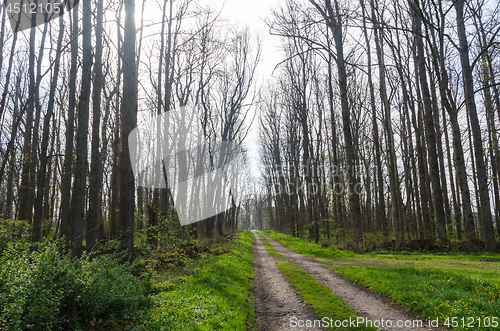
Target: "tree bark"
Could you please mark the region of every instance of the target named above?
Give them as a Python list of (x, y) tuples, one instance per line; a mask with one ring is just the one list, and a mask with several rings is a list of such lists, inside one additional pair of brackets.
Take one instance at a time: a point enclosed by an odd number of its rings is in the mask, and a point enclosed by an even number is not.
[(102, 76), (102, 45), (103, 23), (103, 5), (102, 1), (98, 1), (96, 15), (95, 40), (96, 40), (95, 51), (94, 77), (93, 88), (93, 111), (92, 130), (91, 153), (91, 166), (89, 180), (89, 206), (86, 217), (86, 248), (89, 253), (94, 247), (98, 238), (99, 232), (101, 202), (100, 198), (101, 196), (100, 169), (102, 167), (101, 160), (101, 156), (99, 150), (100, 140), (99, 133), (100, 129), (101, 103), (101, 93), (103, 77)]
[(79, 257), (83, 251), (83, 240), (85, 221), (85, 212), (86, 182), (88, 167), (87, 146), (88, 140), (89, 108), (91, 89), (92, 58), (91, 27), (91, 0), (83, 0), (83, 15), (82, 19), (83, 27), (83, 59), (81, 94), (78, 104), (78, 126), (76, 143), (75, 182), (74, 180), (73, 199), (74, 203), (71, 209), (71, 224), (72, 228), (71, 233), (72, 249), (73, 255)]
[(443, 195), (439, 173), (437, 152), (436, 143), (437, 145), (432, 103), (426, 76), (425, 55), (424, 48), (421, 25), (422, 19), (418, 11), (419, 6), (417, 2), (410, 2), (413, 12), (413, 29), (418, 57), (418, 76), (422, 93), (425, 114), (424, 118), (425, 128), (428, 146), (430, 175), (433, 192), (432, 196), (433, 200), (435, 215), (435, 222), (437, 231), (438, 239), (443, 242), (447, 241), (445, 212), (443, 205)]
[(74, 136), (76, 97), (76, 85), (78, 50), (78, 4), (76, 4), (72, 11), (71, 34), (71, 62), (69, 84), (69, 92), (68, 115), (66, 131), (65, 153), (64, 158), (63, 173), (61, 181), (61, 206), (60, 219), (61, 229), (60, 234), (66, 238), (66, 242), (68, 242), (70, 238), (69, 234), (70, 226), (70, 208), (72, 176), (74, 141)]
[[(33, 121), (34, 103), (36, 83), (35, 78), (35, 43), (36, 29), (33, 25), (30, 31), (29, 56), (29, 66), (28, 70), (29, 80), (29, 95), (27, 105), (24, 135), (23, 153), (23, 161), (21, 183), (19, 195), (18, 220), (32, 219), (32, 203), (29, 199), (31, 195), (30, 192), (30, 174), (32, 158), (32, 143)], [(32, 17), (32, 24), (34, 24), (33, 19), (36, 15), (36, 12)]]
[(136, 127), (137, 117), (137, 77), (135, 57), (136, 56), (135, 49), (136, 36), (134, 15), (135, 7), (135, 0), (124, 0), (125, 14), (124, 38), (123, 47), (123, 92), (121, 108), (120, 153), (119, 157), (120, 191), (119, 199), (120, 203), (119, 210), (120, 220), (124, 227), (123, 248), (127, 250), (129, 260), (133, 258), (134, 250), (134, 221), (135, 199), (135, 183), (132, 168), (129, 150), (128, 137), (129, 133)]
[(34, 206), (34, 216), (33, 225), (32, 240), (36, 242), (41, 239), (42, 211), (43, 200), (45, 191), (46, 180), (47, 170), (47, 164), (49, 156), (47, 155), (50, 125), (50, 121), (53, 115), (54, 107), (55, 95), (58, 82), (60, 56), (61, 58), (62, 41), (64, 33), (64, 22), (62, 14), (59, 20), (59, 32), (57, 44), (56, 55), (54, 65), (54, 72), (49, 97), (47, 112), (44, 119), (44, 123), (42, 141), (40, 155), (40, 167), (37, 182), (37, 194)]
[(460, 48), (459, 50), (462, 67), (462, 75), (464, 87), (465, 101), (469, 116), (472, 128), (472, 133), (474, 144), (475, 161), (476, 165), (478, 186), (479, 186), (479, 195), (481, 210), (481, 218), (486, 247), (486, 250), (493, 253), (497, 251), (492, 219), (488, 186), (488, 181), (485, 167), (483, 147), (481, 133), (481, 129), (477, 113), (475, 101), (474, 92), (472, 68), (470, 67), (469, 52), (469, 47), (466, 34), (464, 12), (464, 0), (457, 0), (454, 5), (455, 9)]
[(354, 244), (361, 245), (363, 232), (360, 212), (359, 181), (356, 168), (357, 165), (351, 130), (351, 124), (350, 111), (348, 97), (347, 76), (346, 63), (344, 57), (344, 52), (342, 28), (342, 24), (341, 20), (342, 16), (339, 6), (338, 1), (334, 0), (335, 10), (330, 0), (325, 0), (325, 10), (314, 0), (309, 0), (322, 15), (331, 31), (335, 43), (336, 55), (336, 61), (338, 73), (338, 82), (340, 90), (344, 137), (347, 165), (347, 176), (349, 191), (350, 217), (352, 220), (354, 228)]

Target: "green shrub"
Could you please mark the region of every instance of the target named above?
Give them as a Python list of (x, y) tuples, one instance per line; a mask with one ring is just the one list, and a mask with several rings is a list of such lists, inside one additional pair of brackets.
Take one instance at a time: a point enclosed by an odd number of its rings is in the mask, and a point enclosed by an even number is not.
[(64, 253), (61, 243), (47, 240), (39, 244), (36, 251), (32, 251), (26, 237), (20, 242), (10, 245), (0, 258), (0, 330), (58, 330), (79, 329), (90, 322), (115, 318), (125, 319), (130, 317), (130, 313), (147, 304), (147, 289), (150, 278), (140, 281), (132, 276), (130, 264), (120, 264), (118, 255), (107, 255), (91, 260), (86, 255), (79, 259), (72, 259), (68, 253)]
[(24, 233), (29, 233), (31, 228), (30, 223), (26, 220), (2, 219), (0, 219), (0, 255), (3, 250), (7, 248), (9, 242), (16, 241), (14, 240), (19, 240)]

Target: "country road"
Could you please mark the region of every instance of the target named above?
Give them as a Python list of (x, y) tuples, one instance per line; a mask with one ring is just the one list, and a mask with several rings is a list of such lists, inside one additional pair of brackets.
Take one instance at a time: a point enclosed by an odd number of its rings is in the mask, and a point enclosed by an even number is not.
[[(256, 232), (254, 232), (255, 290), (256, 308), (256, 324), (259, 330), (323, 330), (318, 327), (314, 328), (298, 327), (295, 322), (299, 320), (308, 321), (321, 320), (324, 316), (315, 316), (314, 312), (310, 310), (307, 304), (287, 280), (275, 263), (274, 258), (270, 256)], [(382, 299), (374, 293), (341, 277), (334, 272), (323, 267), (320, 263), (293, 251), (264, 233), (258, 232), (270, 241), (273, 246), (287, 258), (289, 262), (294, 263), (330, 289), (339, 298), (345, 301), (360, 316), (373, 321), (387, 321), (378, 329), (383, 330), (440, 330), (428, 326), (426, 320), (415, 313), (397, 308), (386, 299)], [(417, 325), (399, 327), (396, 325), (415, 320), (423, 320), (422, 326)], [(335, 316), (325, 316), (329, 319)], [(392, 327), (388, 326), (390, 320)]]

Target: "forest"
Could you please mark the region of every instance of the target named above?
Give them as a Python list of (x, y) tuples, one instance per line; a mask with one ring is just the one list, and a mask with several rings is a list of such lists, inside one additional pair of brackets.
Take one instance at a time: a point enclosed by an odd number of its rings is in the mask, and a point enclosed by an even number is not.
[[(28, 291), (17, 301), (25, 313), (5, 309), (0, 312), (0, 330), (67, 326), (94, 325), (96, 318), (130, 320), (123, 312), (150, 304), (147, 297), (171, 287), (157, 280), (154, 273), (188, 266), (199, 257), (220, 256), (244, 271), (248, 281), (254, 237), (244, 230), (265, 230), (278, 241), (277, 231), (311, 243), (336, 247), (357, 253), (410, 251), (479, 254), (497, 253), (500, 248), (500, 152), (498, 132), (500, 125), (500, 3), (493, 0), (380, 0), (281, 0), (270, 6), (268, 17), (259, 17), (266, 26), (265, 36), (223, 15), (224, 2), (196, 0), (4, 0), (0, 8), (0, 275), (0, 306), (17, 297), (15, 288), (24, 284), (36, 292), (36, 282), (22, 281), (34, 276), (41, 284), (58, 283), (58, 278), (47, 278), (35, 270), (58, 268), (77, 284), (57, 299), (58, 319), (49, 311), (42, 321), (31, 309), (39, 304)], [(196, 178), (222, 169), (236, 156), (225, 153), (229, 145), (238, 148), (235, 178), (217, 191), (207, 179), (188, 180), (181, 169), (192, 169)], [(166, 128), (147, 126), (160, 118), (178, 117), (197, 126), (172, 138)], [(98, 278), (103, 297), (109, 295), (108, 286), (125, 297), (100, 306), (91, 293), (94, 284), (76, 280)], [(280, 57), (263, 79), (261, 64), (273, 52)], [(150, 165), (140, 164), (140, 149), (147, 146)], [(203, 205), (221, 200), (213, 213), (203, 213)], [(193, 156), (179, 147), (188, 143), (198, 154)], [(138, 146), (133, 138), (139, 128), (143, 134)], [(162, 144), (177, 146), (178, 152), (168, 152)], [(178, 203), (189, 195), (188, 208)], [(186, 208), (193, 218), (185, 222)], [(249, 283), (240, 282), (245, 294)], [(89, 313), (77, 315), (83, 306)]]
[(33, 243), (48, 235), (65, 236), (78, 256), (101, 240), (122, 238), (131, 255), (135, 230), (153, 234), (161, 218), (176, 228), (174, 201), (167, 189), (146, 188), (132, 175), (127, 136), (146, 115), (154, 116), (180, 107), (195, 107), (207, 143), (230, 141), (242, 146), (247, 168), (251, 165), (244, 140), (258, 142), (258, 168), (239, 181), (242, 197), (229, 211), (190, 226), (186, 231), (207, 237), (249, 227), (250, 221), (299, 236), (306, 234), (317, 241), (321, 233), (345, 237), (356, 246), (368, 235), (378, 241), (393, 237), (397, 246), (412, 238), (446, 243), (452, 239), (467, 241), (467, 250), (496, 251), (495, 239), (500, 233), (499, 153), (497, 131), (500, 113), (500, 97), (498, 89), (498, 5), (483, 1), (467, 3), (456, 2), (358, 3), (353, 9), (346, 3), (288, 1), (265, 19), (270, 34), (279, 37), (283, 60), (274, 67), (273, 79), (262, 83), (255, 74), (262, 55), (262, 42), (248, 28), (231, 25), (211, 6), (196, 1), (156, 4), (163, 11), (156, 22), (146, 4), (82, 2), (77, 8), (47, 23), (14, 34), (9, 25), (9, 7), (2, 7), (1, 62), (1, 214), (3, 220), (26, 221)]
[(270, 227), (298, 236), (306, 233), (317, 242), (321, 233), (350, 238), (355, 248), (367, 238), (371, 244), (392, 236), (395, 249), (409, 240), (431, 241), (446, 245), (455, 240), (465, 241), (467, 251), (484, 250), (496, 253), (499, 234), (498, 143), (497, 130), (500, 102), (498, 91), (498, 4), (484, 1), (456, 1), (360, 2), (355, 5), (333, 1), (302, 3), (288, 0), (268, 21), (270, 33), (281, 37), (285, 59), (278, 67), (277, 82), (266, 88), (259, 108), (261, 160), (265, 167), (264, 177), (265, 192), (273, 197), (268, 203), (273, 212), (269, 212)]

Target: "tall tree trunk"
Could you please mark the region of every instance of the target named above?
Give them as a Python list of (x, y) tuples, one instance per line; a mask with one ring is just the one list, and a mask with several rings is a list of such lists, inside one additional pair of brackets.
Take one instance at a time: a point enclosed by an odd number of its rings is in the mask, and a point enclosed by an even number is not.
[[(14, 183), (15, 167), (16, 155), (13, 151), (9, 155), (5, 155), (5, 157), (9, 157), (9, 161), (7, 183), (6, 201), (6, 205), (5, 218), (7, 219), (14, 218), (12, 206), (14, 201)], [(20, 93), (21, 76), (19, 75), (16, 82), (16, 88), (14, 98), (14, 104), (13, 117), (11, 129), (11, 140), (7, 149), (12, 149), (13, 144), (16, 136), (19, 124), (18, 118)]]
[(78, 104), (78, 127), (76, 141), (75, 183), (74, 184), (73, 197), (74, 203), (71, 210), (71, 224), (72, 228), (71, 233), (72, 247), (73, 255), (80, 257), (83, 251), (83, 240), (85, 221), (86, 182), (88, 166), (88, 161), (87, 157), (88, 153), (87, 146), (88, 140), (89, 108), (91, 88), (92, 47), (91, 40), (91, 0), (83, 0), (83, 15), (82, 19), (83, 29), (83, 59), (81, 94)]
[(443, 106), (442, 111), (445, 141), (447, 153), (448, 165), (450, 183), (452, 194), (452, 199), (454, 210), (454, 217), (456, 230), (458, 240), (462, 239), (463, 235), (462, 230), (462, 213), (460, 207), (459, 198), (456, 192), (455, 187), (453, 171), (452, 163), (452, 159), (450, 151), (451, 147), (449, 140), (448, 134), (448, 130), (446, 125), (445, 108)]
[[(417, 99), (417, 104), (418, 112), (416, 112), (414, 104), (410, 105), (412, 122), (415, 131), (416, 141), (416, 148), (418, 164), (419, 186), (419, 192), (421, 201), (422, 217), (421, 226), (419, 230), (421, 237), (425, 237), (426, 239), (430, 239), (434, 237), (430, 231), (430, 219), (429, 196), (427, 193), (427, 177), (426, 175), (427, 171), (425, 157), (426, 151), (424, 146), (425, 140), (423, 140), (423, 134), (420, 123), (420, 116), (422, 106), (419, 79), (415, 80)], [(412, 45), (412, 50), (414, 62), (415, 72), (418, 71), (416, 44)]]
[[(423, 239), (425, 235), (423, 231), (424, 228), (422, 224), (422, 210), (420, 196), (416, 187), (418, 179), (417, 172), (417, 166), (415, 160), (415, 156), (413, 143), (413, 139), (407, 139), (403, 141), (404, 146), (409, 145), (404, 149), (408, 151), (406, 161), (408, 170), (410, 167), (411, 170), (406, 171), (405, 179), (408, 192), (407, 204), (409, 209), (412, 202), (416, 207), (416, 220), (412, 230), (416, 231), (415, 235)], [(402, 119), (404, 131), (406, 127), (407, 132), (402, 134), (405, 137), (412, 137), (412, 125), (411, 123), (410, 108), (413, 115), (415, 114), (414, 104), (411, 100), (406, 82), (410, 83), (409, 73), (408, 69), (404, 69), (404, 62), (401, 49), (401, 44), (399, 34), (396, 34), (396, 44), (393, 43), (392, 37), (388, 39), (390, 43), (392, 53), (394, 58), (401, 59), (395, 63), (399, 75), (403, 99)], [(397, 17), (402, 17), (401, 10), (395, 13)], [(416, 138), (418, 145), (420, 142), (420, 138), (417, 134)], [(396, 28), (399, 28), (399, 20), (396, 19)], [(398, 8), (396, 0), (395, 3), (395, 8)], [(391, 30), (388, 30), (390, 35)]]
[(344, 57), (343, 35), (342, 32), (343, 25), (341, 20), (342, 16), (338, 1), (334, 0), (335, 10), (330, 0), (325, 0), (325, 10), (314, 0), (309, 0), (322, 15), (331, 31), (335, 43), (336, 55), (336, 61), (338, 73), (338, 82), (340, 90), (344, 137), (347, 165), (347, 176), (349, 191), (350, 218), (352, 219), (354, 230), (354, 243), (359, 246), (362, 241), (362, 236), (363, 232), (360, 214), (360, 198), (358, 190), (359, 182), (356, 169), (356, 156), (353, 144), (349, 103), (348, 98), (347, 76), (346, 63)]
[(375, 40), (379, 71), (380, 89), (380, 96), (384, 111), (384, 126), (386, 137), (386, 143), (388, 150), (388, 170), (390, 186), (392, 214), (392, 218), (396, 242), (398, 246), (401, 244), (404, 239), (404, 230), (401, 195), (399, 185), (399, 178), (397, 166), (397, 161), (395, 152), (394, 139), (392, 130), (391, 111), (387, 93), (385, 73), (385, 62), (383, 54), (383, 31), (379, 25), (376, 15), (376, 5), (372, 0), (372, 21), (374, 26)]
[(437, 234), (440, 241), (447, 241), (445, 212), (443, 205), (443, 195), (439, 173), (437, 152), (436, 143), (436, 133), (434, 123), (433, 107), (426, 75), (425, 56), (424, 48), (421, 25), (422, 25), (422, 19), (419, 12), (419, 6), (417, 2), (410, 1), (410, 5), (413, 11), (413, 29), (418, 57), (418, 76), (422, 92), (425, 114), (424, 120), (428, 145), (430, 176), (432, 184), (433, 193), (432, 195), (436, 222)]
[(96, 14), (95, 41), (96, 39), (95, 52), (94, 77), (93, 88), (93, 111), (92, 130), (91, 153), (91, 160), (89, 196), (89, 206), (86, 217), (86, 248), (89, 253), (95, 247), (98, 234), (100, 221), (101, 197), (100, 168), (102, 167), (101, 162), (101, 156), (99, 150), (100, 137), (99, 136), (100, 127), (101, 105), (102, 73), (102, 45), (103, 23), (103, 2), (98, 0)]
[(383, 229), (385, 234), (388, 235), (386, 223), (385, 206), (384, 191), (383, 193), (384, 184), (382, 170), (381, 154), (380, 141), (377, 121), (377, 117), (375, 95), (375, 91), (373, 83), (372, 72), (371, 50), (366, 23), (367, 14), (364, 0), (359, 1), (361, 2), (363, 13), (363, 29), (365, 41), (367, 49), (367, 72), (370, 95), (370, 99), (372, 127), (372, 134), (374, 146), (375, 147), (376, 177), (378, 184), (375, 193), (377, 203), (376, 214), (377, 223), (381, 229)]
[(71, 62), (69, 84), (69, 92), (68, 115), (66, 131), (65, 148), (63, 171), (61, 182), (61, 206), (60, 219), (61, 229), (60, 234), (66, 238), (66, 241), (69, 241), (70, 219), (70, 208), (72, 176), (73, 161), (75, 116), (76, 98), (76, 85), (78, 50), (78, 4), (76, 4), (73, 9), (71, 25)]
[(469, 47), (466, 34), (464, 12), (464, 0), (457, 0), (454, 4), (456, 13), (456, 17), (459, 40), (460, 48), (459, 50), (462, 67), (462, 74), (464, 86), (465, 101), (469, 116), (472, 128), (472, 133), (474, 145), (475, 158), (479, 191), (481, 211), (481, 218), (486, 247), (486, 250), (490, 252), (496, 252), (496, 245), (492, 219), (486, 170), (485, 168), (483, 147), (481, 133), (481, 129), (477, 113), (474, 94), (473, 77), (472, 70), (470, 66), (469, 55)]
[(136, 36), (134, 15), (135, 7), (135, 0), (124, 0), (125, 8), (125, 20), (123, 50), (123, 94), (121, 108), (120, 152), (119, 164), (120, 184), (120, 194), (119, 201), (120, 219), (124, 226), (124, 234), (123, 247), (127, 249), (129, 259), (133, 259), (134, 249), (134, 221), (135, 199), (135, 187), (129, 150), (128, 139), (129, 133), (136, 127), (137, 117), (137, 76), (135, 58), (135, 46)]
[(23, 153), (23, 161), (21, 183), (19, 195), (18, 220), (19, 219), (23, 220), (32, 218), (32, 202), (30, 201), (30, 174), (32, 158), (32, 143), (33, 121), (34, 104), (36, 83), (35, 78), (35, 43), (36, 29), (34, 26), (34, 18), (36, 17), (36, 13), (32, 15), (32, 26), (30, 32), (29, 55), (29, 66), (28, 70), (29, 78), (29, 95), (27, 105), (24, 135)]
[[(42, 33), (40, 50), (38, 55), (35, 92), (35, 107), (36, 111), (31, 148), (31, 154), (32, 154), (30, 167), (29, 193), (28, 204), (29, 212), (31, 213), (33, 209), (35, 201), (35, 191), (37, 184), (36, 182), (37, 178), (36, 173), (38, 161), (39, 135), (39, 127), (41, 116), (40, 90), (40, 86), (42, 78), (42, 74), (41, 72), (44, 55), (44, 48), (48, 24), (44, 24), (43, 32)], [(40, 208), (40, 219), (41, 219), (41, 209), (43, 202), (43, 188), (45, 180), (47, 160), (46, 156), (45, 158), (44, 173), (38, 174), (44, 178), (40, 185), (40, 200), (39, 204)], [(41, 225), (41, 221), (39, 221), (38, 224), (32, 223), (32, 241), (37, 242), (40, 238), (41, 233), (39, 225)], [(48, 137), (50, 124), (50, 114), (47, 124), (47, 143), (45, 147), (45, 156), (47, 154)], [(39, 158), (43, 158), (41, 154)]]
[[(447, 226), (450, 221), (451, 213), (448, 195), (446, 176), (444, 161), (444, 155), (442, 145), (442, 135), (440, 126), (439, 111), (437, 100), (436, 88), (435, 84), (430, 84), (433, 112), (433, 119), (435, 128), (436, 136), (436, 143), (440, 177), (443, 196), (445, 216), (445, 231)], [(431, 71), (429, 74), (431, 78), (434, 78)], [(429, 69), (431, 66), (429, 63)]]
[[(117, 72), (117, 79), (115, 101), (115, 122), (113, 142), (113, 156), (111, 186), (111, 201), (110, 224), (110, 237), (113, 239), (118, 239), (120, 235), (119, 197), (120, 185), (119, 187), (120, 176), (118, 163), (120, 151), (120, 89), (122, 72), (121, 61), (122, 57), (121, 36), (121, 25), (117, 23), (117, 33), (118, 37), (117, 46), (118, 57)], [(117, 21), (121, 22), (121, 15), (123, 2), (120, 2), (120, 7), (118, 13)]]
[(40, 155), (40, 167), (37, 182), (37, 193), (34, 206), (34, 215), (32, 236), (32, 240), (36, 242), (41, 239), (41, 231), (42, 215), (43, 199), (45, 191), (47, 168), (48, 155), (47, 154), (50, 126), (50, 121), (53, 115), (55, 96), (58, 81), (59, 71), (59, 64), (61, 55), (62, 43), (64, 32), (64, 24), (63, 15), (61, 15), (59, 19), (59, 32), (56, 51), (56, 55), (54, 65), (54, 72), (49, 97), (47, 112), (44, 119), (44, 123), (42, 141)]
[[(475, 250), (475, 239), (476, 239), (472, 209), (464, 156), (460, 127), (458, 121), (458, 110), (449, 87), (449, 80), (447, 70), (445, 66), (444, 43), (445, 34), (444, 27), (442, 23), (439, 30), (439, 50), (435, 44), (433, 44), (434, 50), (434, 66), (439, 82), (441, 101), (450, 118), (450, 124), (452, 131), (453, 158), (456, 172), (457, 182), (461, 196), (464, 222), (466, 235), (468, 246), (468, 251), (471, 252)], [(455, 213), (457, 230), (457, 234), (461, 232), (460, 221), (459, 217), (460, 213), (459, 206), (455, 206)], [(445, 15), (440, 2), (438, 2), (440, 18), (441, 23), (445, 21)], [(447, 130), (445, 130), (445, 137), (447, 140)], [(451, 159), (449, 155), (449, 147), (448, 150), (448, 158)], [(457, 191), (457, 203), (459, 199)], [(451, 163), (449, 166), (451, 173)]]
[[(158, 242), (157, 237), (158, 233), (159, 213), (161, 189), (155, 188), (153, 190), (153, 198), (148, 208), (148, 242), (156, 249), (158, 246)], [(164, 36), (165, 24), (165, 18), (168, 0), (164, 0), (163, 5), (162, 19), (160, 41), (158, 69), (157, 86), (157, 106), (156, 115), (160, 115), (164, 110), (162, 95), (162, 77), (165, 38)], [(162, 155), (161, 144), (160, 142), (163, 135), (162, 129), (158, 121), (156, 136), (158, 140), (156, 147), (156, 158), (158, 158)], [(161, 180), (161, 174), (157, 171), (150, 175), (155, 176), (155, 182), (159, 183)]]
[[(340, 224), (342, 223), (341, 196), (335, 192), (335, 188), (340, 184), (339, 168), (338, 149), (337, 127), (335, 115), (334, 95), (333, 86), (333, 73), (332, 75), (333, 57), (329, 51), (328, 58), (328, 98), (330, 110), (331, 139), (332, 148), (330, 162), (332, 180), (331, 185), (333, 200), (333, 219)], [(330, 49), (330, 39), (328, 36), (328, 46)], [(378, 129), (377, 132), (376, 130), (378, 138)], [(328, 30), (327, 31), (327, 37), (328, 35)]]
[(492, 169), (492, 177), (494, 186), (495, 206), (495, 217), (498, 237), (500, 238), (500, 196), (499, 187), (500, 165), (500, 148), (495, 123), (495, 118), (493, 101), (494, 99), (499, 117), (500, 119), (500, 97), (497, 84), (495, 78), (495, 73), (492, 66), (491, 54), (487, 47), (489, 47), (484, 29), (483, 22), (479, 18), (479, 22), (475, 24), (479, 35), (481, 36), (480, 41), (481, 46), (484, 53), (482, 65), (482, 71), (484, 79), (483, 85), (485, 90), (485, 105), (487, 109), (488, 129), (490, 136), (490, 149)]

